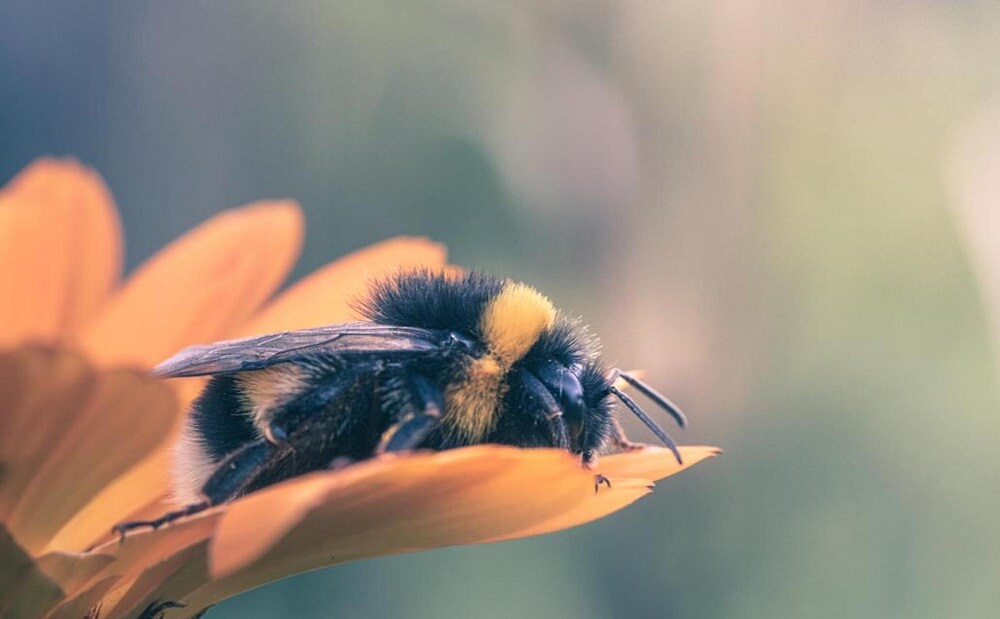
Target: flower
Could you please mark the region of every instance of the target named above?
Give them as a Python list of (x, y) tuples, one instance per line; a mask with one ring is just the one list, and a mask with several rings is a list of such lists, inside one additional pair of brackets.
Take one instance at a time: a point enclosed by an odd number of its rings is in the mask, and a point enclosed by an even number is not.
[(292, 201), (261, 202), (220, 214), (165, 248), (121, 283), (121, 233), (110, 194), (97, 174), (72, 161), (45, 159), (32, 164), (0, 191), (0, 400), (0, 580), (0, 616), (133, 617), (154, 602), (168, 600), (187, 605), (170, 610), (170, 616), (185, 617), (239, 592), (300, 571), (368, 557), (451, 545), (499, 541), (549, 532), (588, 522), (622, 508), (648, 493), (653, 482), (719, 453), (712, 447), (682, 447), (685, 466), (678, 465), (669, 451), (653, 448), (605, 457), (598, 471), (611, 479), (611, 487), (594, 494), (594, 476), (563, 450), (483, 446), (443, 452), (380, 457), (336, 472), (320, 472), (293, 479), (155, 531), (136, 531), (122, 545), (108, 535), (112, 523), (156, 514), (166, 510), (167, 448), (201, 380), (157, 381), (142, 371), (184, 346), (231, 337), (340, 322), (349, 318), (347, 303), (372, 275), (401, 266), (445, 267), (445, 249), (425, 239), (397, 237), (327, 265), (270, 300), (297, 256), (302, 234), (302, 215)]

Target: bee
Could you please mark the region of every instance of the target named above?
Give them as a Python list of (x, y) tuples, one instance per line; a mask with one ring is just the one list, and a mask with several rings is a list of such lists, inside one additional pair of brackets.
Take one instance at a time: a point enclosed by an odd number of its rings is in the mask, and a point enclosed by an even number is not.
[(426, 449), (441, 450), (486, 443), (531, 447), (557, 447), (578, 455), (583, 466), (592, 469), (599, 453), (613, 447), (630, 450), (638, 445), (628, 440), (612, 411), (617, 398), (682, 461), (674, 441), (616, 384), (620, 378), (669, 413), (682, 428), (686, 419), (676, 406), (637, 377), (602, 364), (597, 341), (580, 322), (557, 311), (548, 298), (527, 285), (483, 273), (443, 274), (412, 270), (377, 279), (354, 308), (367, 320), (188, 347), (153, 370), (159, 377), (212, 377), (192, 407), (174, 451), (174, 494), (182, 508), (150, 521), (123, 522), (114, 528), (121, 535), (134, 528), (161, 525), (305, 473), (338, 467), (381, 454)]

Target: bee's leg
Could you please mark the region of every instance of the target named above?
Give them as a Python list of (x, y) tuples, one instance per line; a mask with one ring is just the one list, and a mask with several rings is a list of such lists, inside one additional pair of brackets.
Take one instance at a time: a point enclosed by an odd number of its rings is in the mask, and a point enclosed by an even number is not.
[(138, 619), (164, 619), (165, 613), (168, 609), (184, 608), (187, 605), (172, 601), (163, 601), (155, 600), (147, 606), (138, 617)]
[(441, 392), (426, 378), (420, 375), (412, 375), (405, 380), (405, 386), (409, 402), (409, 412), (398, 422), (389, 428), (383, 435), (375, 453), (409, 451), (417, 448), (429, 434), (439, 425), (444, 406)]
[(627, 436), (619, 420), (612, 416), (611, 439), (613, 445), (625, 451), (632, 451), (641, 449), (647, 446), (646, 444), (631, 441)]
[(331, 379), (300, 395), (273, 412), (262, 429), (263, 433), (270, 443), (277, 445), (285, 444), (301, 425), (318, 412), (326, 409), (332, 401), (344, 396), (358, 381), (360, 372), (345, 369), (339, 372)]
[(117, 524), (112, 529), (123, 541), (126, 533), (134, 529), (147, 528), (156, 529), (175, 520), (201, 512), (213, 506), (234, 498), (243, 487), (248, 477), (267, 460), (272, 450), (267, 441), (261, 439), (245, 445), (227, 456), (217, 467), (215, 472), (204, 485), (202, 492), (206, 497), (205, 501), (192, 504), (178, 510), (168, 512), (153, 520), (141, 521), (130, 521)]
[(439, 423), (439, 418), (426, 415), (418, 415), (394, 425), (387, 430), (375, 453), (410, 451), (417, 448), (424, 439)]
[(548, 388), (531, 372), (521, 370), (519, 374), (525, 388), (541, 406), (527, 409), (537, 420), (548, 425), (553, 446), (565, 449), (569, 448), (570, 444), (568, 432), (561, 408)]
[(259, 439), (243, 446), (230, 454), (220, 462), (212, 476), (206, 481), (202, 489), (202, 493), (213, 506), (236, 498), (244, 487), (248, 479), (256, 470), (265, 465), (275, 452), (274, 446), (264, 439)]
[(192, 504), (178, 510), (167, 512), (161, 516), (152, 520), (138, 521), (128, 521), (117, 524), (112, 528), (112, 532), (118, 536), (120, 542), (124, 542), (125, 537), (128, 532), (135, 529), (148, 528), (155, 530), (164, 525), (181, 518), (198, 513), (207, 509), (213, 505), (207, 501)]

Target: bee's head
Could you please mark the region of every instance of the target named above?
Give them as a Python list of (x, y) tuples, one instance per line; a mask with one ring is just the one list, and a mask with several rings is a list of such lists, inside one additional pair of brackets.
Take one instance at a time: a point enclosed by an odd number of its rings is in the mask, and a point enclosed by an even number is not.
[[(373, 283), (368, 295), (356, 304), (362, 316), (378, 323), (451, 331), (469, 342), (471, 354), (463, 359), (459, 378), (446, 391), (446, 425), (466, 444), (491, 441), (527, 446), (560, 446), (581, 454), (587, 462), (605, 446), (614, 429), (612, 410), (614, 397), (619, 398), (670, 447), (673, 441), (629, 398), (614, 387), (615, 371), (609, 372), (599, 359), (597, 341), (580, 322), (561, 315), (543, 294), (524, 284), (477, 272), (447, 274), (418, 271), (398, 273)], [(667, 399), (649, 395), (654, 392), (643, 384), (636, 388), (662, 405)], [(667, 410), (679, 416), (675, 407)], [(501, 410), (517, 414), (500, 415)]]
[[(525, 284), (507, 284), (486, 308), (479, 328), (489, 353), (508, 374), (508, 403), (516, 410), (536, 411), (520, 419), (522, 444), (533, 428), (539, 444), (552, 444), (560, 422), (551, 416), (561, 418), (568, 444), (556, 444), (581, 454), (584, 464), (591, 463), (613, 434), (614, 421), (611, 413), (616, 396), (673, 451), (680, 461), (680, 456), (671, 438), (629, 397), (615, 387), (615, 381), (620, 377), (669, 412), (683, 426), (685, 422), (683, 415), (672, 403), (643, 382), (616, 369), (610, 371), (601, 363), (598, 343), (582, 323), (557, 313), (547, 298)], [(548, 424), (539, 424), (538, 410), (549, 411)]]

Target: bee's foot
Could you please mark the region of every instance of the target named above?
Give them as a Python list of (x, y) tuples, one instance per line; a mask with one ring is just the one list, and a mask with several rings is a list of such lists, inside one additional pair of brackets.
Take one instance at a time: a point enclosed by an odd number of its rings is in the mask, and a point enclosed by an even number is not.
[(600, 486), (603, 484), (610, 489), (612, 485), (610, 479), (605, 476), (601, 474), (595, 474), (594, 486), (595, 494), (599, 491)]

